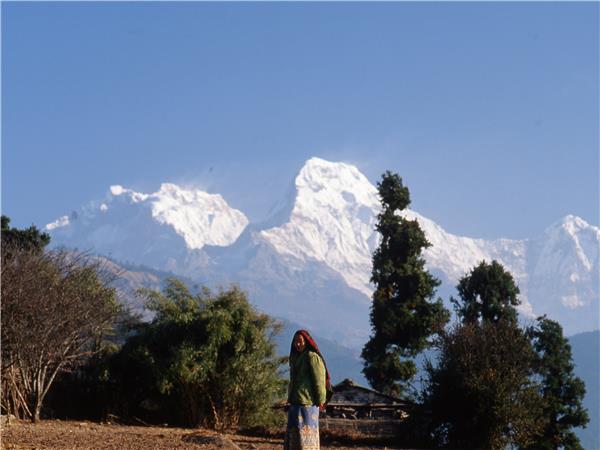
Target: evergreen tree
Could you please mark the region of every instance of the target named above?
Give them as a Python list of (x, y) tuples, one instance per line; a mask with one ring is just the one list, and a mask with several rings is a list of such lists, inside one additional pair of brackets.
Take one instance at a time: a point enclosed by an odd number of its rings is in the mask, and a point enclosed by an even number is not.
[(570, 345), (562, 332), (562, 328), (558, 323), (543, 316), (537, 319), (537, 326), (530, 327), (528, 331), (537, 355), (534, 366), (535, 371), (542, 381), (542, 391), (545, 424), (542, 431), (533, 444), (527, 449), (583, 449), (572, 428), (585, 426), (589, 421), (588, 413), (582, 405), (582, 401), (585, 394), (585, 386), (582, 380), (573, 374), (573, 365)]
[(451, 299), (456, 306), (459, 322), (451, 331), (442, 334), (439, 344), (440, 352), (437, 366), (427, 365), (428, 385), (424, 395), (426, 405), (432, 412), (431, 429), (438, 445), (451, 448), (504, 449), (508, 445), (529, 446), (541, 428), (542, 419), (541, 398), (537, 381), (533, 376), (535, 353), (527, 335), (518, 325), (515, 306), (519, 304), (518, 291), (511, 274), (494, 260), (491, 264), (482, 262), (461, 279), (457, 288), (461, 300)]
[(10, 217), (3, 215), (1, 217), (1, 240), (2, 254), (8, 257), (15, 252), (20, 251), (39, 253), (43, 251), (50, 241), (50, 236), (46, 233), (41, 232), (33, 225), (26, 229), (19, 229), (10, 227)]
[(416, 372), (416, 366), (413, 360), (416, 355), (430, 345), (428, 338), (445, 324), (449, 316), (440, 299), (433, 300), (436, 288), (441, 283), (425, 270), (421, 252), (430, 245), (416, 220), (410, 221), (398, 214), (410, 205), (409, 191), (399, 176), (388, 171), (383, 176), (378, 188), (382, 208), (376, 227), (381, 236), (381, 242), (373, 256), (372, 282), (376, 285), (370, 315), (372, 335), (362, 352), (365, 365), (363, 372), (371, 385), (376, 389), (389, 394), (398, 395), (405, 391), (409, 382)]
[(539, 387), (532, 377), (532, 366), (535, 355), (528, 338), (523, 331), (510, 322), (502, 321), (496, 323), (489, 322), (458, 324), (449, 331), (443, 334), (439, 342), (440, 353), (436, 367), (429, 363), (426, 368), (428, 375), (427, 387), (424, 393), (424, 407), (431, 412), (430, 431), (435, 440), (430, 446), (438, 448), (502, 450), (510, 446), (530, 445), (541, 428), (542, 416)]
[(457, 286), (460, 300), (451, 298), (451, 302), (455, 305), (459, 318), (465, 323), (472, 323), (480, 321), (496, 322), (503, 320), (516, 323), (517, 319), (517, 312), (515, 308), (520, 302), (518, 298), (519, 290), (515, 284), (512, 276), (501, 264), (494, 260), (491, 264), (482, 262), (477, 266), (466, 276), (462, 278)]

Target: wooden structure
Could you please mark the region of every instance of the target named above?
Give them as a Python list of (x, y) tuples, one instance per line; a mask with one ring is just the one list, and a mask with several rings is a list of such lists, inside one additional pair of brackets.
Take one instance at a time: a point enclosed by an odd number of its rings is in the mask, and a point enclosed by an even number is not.
[(328, 429), (353, 430), (371, 434), (385, 435), (394, 433), (400, 423), (409, 416), (416, 406), (414, 403), (396, 398), (357, 384), (347, 379), (334, 386), (334, 394), (327, 406), (327, 410), (320, 420), (321, 428)]
[(331, 417), (349, 419), (396, 419), (401, 420), (407, 417), (415, 405), (413, 403), (390, 396), (366, 387), (361, 386), (355, 383), (351, 379), (347, 379), (334, 386), (334, 393), (327, 407), (327, 416)]

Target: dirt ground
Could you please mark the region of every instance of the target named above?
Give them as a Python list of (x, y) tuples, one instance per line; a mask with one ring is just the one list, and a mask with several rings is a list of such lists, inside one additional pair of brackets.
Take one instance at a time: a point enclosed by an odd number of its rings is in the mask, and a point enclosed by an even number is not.
[[(144, 426), (130, 426), (71, 421), (45, 420), (35, 424), (29, 422), (13, 420), (9, 425), (2, 424), (1, 433), (1, 446), (2, 450), (79, 449), (104, 449), (108, 450), (141, 449), (235, 449), (231, 442), (244, 450), (267, 450), (282, 449), (282, 436), (249, 436), (238, 434), (219, 434), (209, 430), (205, 430)], [(359, 438), (354, 446), (351, 437), (330, 435), (322, 432), (322, 449), (348, 449), (359, 450), (393, 448), (382, 445), (374, 445)]]

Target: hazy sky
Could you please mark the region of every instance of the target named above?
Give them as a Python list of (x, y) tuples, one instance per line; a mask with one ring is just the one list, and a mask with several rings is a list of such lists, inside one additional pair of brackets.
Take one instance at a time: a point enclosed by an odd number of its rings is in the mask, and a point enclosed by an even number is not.
[(385, 169), (399, 172), (412, 192), (413, 208), (454, 233), (476, 237), (532, 237), (569, 212), (598, 225), (599, 155), (598, 3), (224, 3), (2, 3), (2, 212), (12, 217), (15, 226), (44, 225), (92, 200), (102, 198), (112, 183), (148, 192), (167, 180), (219, 193), (253, 220), (260, 220), (282, 195), (305, 160), (312, 156), (353, 163), (374, 183)]

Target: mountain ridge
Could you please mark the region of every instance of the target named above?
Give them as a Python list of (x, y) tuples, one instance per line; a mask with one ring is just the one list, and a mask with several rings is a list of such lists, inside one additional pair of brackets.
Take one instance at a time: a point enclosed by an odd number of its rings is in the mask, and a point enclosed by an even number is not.
[[(297, 317), (306, 317), (310, 326), (310, 314), (306, 314), (307, 307), (334, 317), (342, 314), (346, 321), (329, 327), (324, 319), (311, 320), (324, 337), (351, 341), (354, 347), (369, 334), (368, 311), (373, 287), (370, 283), (371, 255), (378, 243), (375, 225), (380, 206), (376, 187), (353, 165), (312, 158), (306, 162), (269, 218), (261, 222), (249, 223), (242, 211), (231, 209), (220, 195), (182, 189), (173, 184), (162, 184), (160, 190), (151, 194), (140, 193), (117, 186), (110, 190), (109, 201), (91, 203), (80, 211), (78, 221), (62, 218), (45, 228), (52, 234), (53, 244), (90, 249), (105, 255), (176, 273), (204, 283), (215, 284), (235, 281), (248, 288), (257, 304), (264, 310), (297, 322)], [(442, 226), (411, 209), (402, 213), (408, 219), (418, 221), (432, 245), (423, 253), (428, 269), (442, 280), (438, 293), (447, 301), (459, 279), (481, 261), (496, 259), (512, 273), (521, 291), (519, 311), (526, 320), (543, 313), (558, 320), (569, 334), (598, 329), (598, 249), (600, 242), (600, 229), (575, 216), (569, 215), (549, 226), (537, 236), (527, 239), (475, 239), (446, 232)], [(211, 223), (220, 232), (212, 239)]]

